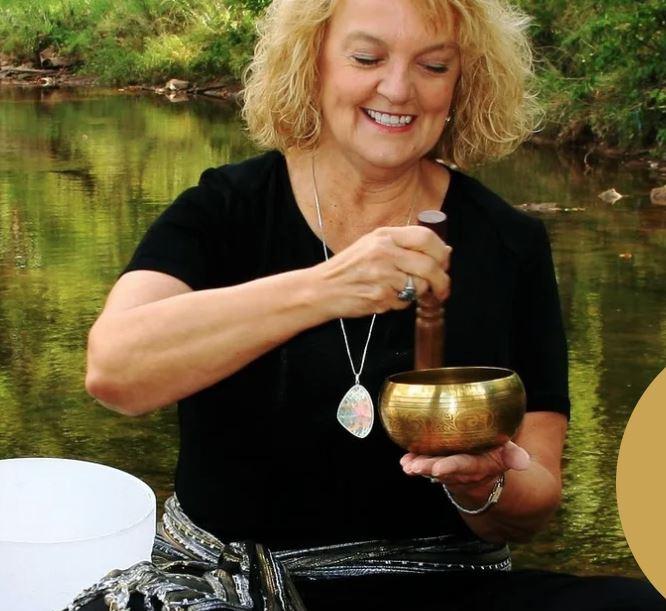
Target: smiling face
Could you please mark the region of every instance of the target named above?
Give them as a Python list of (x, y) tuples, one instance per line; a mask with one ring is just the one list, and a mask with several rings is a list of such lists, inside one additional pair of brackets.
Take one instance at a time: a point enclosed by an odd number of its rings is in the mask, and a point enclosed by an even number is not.
[(378, 168), (400, 168), (417, 162), (435, 146), (444, 128), (460, 71), (460, 61), (453, 17), (436, 29), (426, 24), (411, 0), (340, 0), (328, 25), (320, 56), (320, 104), (323, 120), (320, 146), (342, 154), (356, 166), (369, 165)]

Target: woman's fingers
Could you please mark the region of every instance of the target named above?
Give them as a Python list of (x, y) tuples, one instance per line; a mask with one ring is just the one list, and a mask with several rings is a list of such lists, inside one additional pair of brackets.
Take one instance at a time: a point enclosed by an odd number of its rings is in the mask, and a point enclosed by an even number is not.
[(406, 226), (404, 227), (387, 227), (381, 228), (376, 231), (389, 235), (395, 244), (401, 248), (412, 251), (420, 252), (431, 257), (438, 263), (440, 268), (448, 270), (448, 262), (451, 248), (446, 244), (431, 230), (427, 228), (418, 226)]
[(450, 258), (451, 248), (439, 239), (431, 230), (421, 227), (404, 227), (398, 228), (392, 227), (378, 230), (386, 235), (390, 235), (392, 242), (395, 246), (393, 254), (396, 269), (415, 278), (420, 278), (426, 282), (417, 294), (421, 295), (429, 289), (440, 300), (446, 299), (450, 291), (450, 279), (447, 273)]
[[(391, 283), (391, 287), (395, 294), (395, 298), (398, 299), (398, 293), (404, 289), (407, 285), (408, 281), (410, 281), (415, 290), (417, 296), (420, 296), (426, 293), (430, 288), (428, 282), (419, 276), (414, 274), (401, 271), (396, 271), (395, 278)], [(410, 305), (408, 301), (406, 305)]]
[(433, 477), (444, 483), (448, 484), (477, 482), (490, 477), (495, 477), (505, 471), (503, 465), (486, 455), (479, 455), (460, 454), (444, 457), (434, 457), (420, 456), (415, 458), (407, 468), (403, 467), (406, 473), (413, 475), (421, 475), (425, 477)]
[(402, 274), (402, 278), (406, 278), (407, 275), (411, 275), (414, 280), (420, 279), (423, 281), (417, 287), (419, 296), (423, 294), (430, 289), (438, 299), (443, 300), (449, 295), (450, 287), (450, 280), (448, 275), (444, 270), (432, 257), (416, 251), (408, 251), (397, 248), (398, 251), (395, 256), (398, 272)]
[(459, 454), (443, 457), (422, 456), (411, 453), (404, 455), (400, 462), (405, 473), (409, 475), (418, 475), (435, 478), (443, 483), (450, 484), (457, 484), (476, 483), (491, 479), (510, 469), (523, 470), (529, 468), (530, 460), (528, 453), (522, 448), (511, 441), (504, 445), (481, 454)]
[(520, 470), (524, 470), (528, 468), (530, 463), (530, 457), (528, 453), (525, 449), (510, 441), (501, 447), (502, 459), (508, 469)]
[(438, 299), (443, 300), (448, 296), (450, 281), (446, 271), (451, 250), (429, 229), (417, 226), (380, 228), (364, 236), (329, 260), (318, 266), (320, 278), (330, 289), (325, 304), (335, 317), (361, 316), (409, 307), (410, 302), (398, 299), (399, 293), (404, 290), (410, 276), (418, 297), (431, 290)]

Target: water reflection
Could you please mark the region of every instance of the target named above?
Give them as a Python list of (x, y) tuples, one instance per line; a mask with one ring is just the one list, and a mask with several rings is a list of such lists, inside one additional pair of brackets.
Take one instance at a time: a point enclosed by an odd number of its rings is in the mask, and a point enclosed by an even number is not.
[[(586, 173), (581, 156), (562, 157), (547, 151), (524, 148), (510, 159), (478, 173), (513, 203), (552, 202), (564, 208), (583, 208), (576, 212), (551, 212), (540, 215), (550, 229), (570, 350), (573, 414), (565, 457), (565, 499), (556, 524), (536, 541), (543, 554), (518, 549), (519, 563), (587, 572), (639, 573), (623, 538), (615, 500), (614, 474), (620, 440), (628, 417), (646, 387), (664, 366), (664, 334), (666, 279), (666, 212), (649, 204), (649, 191), (660, 179), (646, 170), (622, 168), (617, 162), (607, 162)], [(613, 205), (603, 203), (597, 195), (611, 186), (627, 196)]]
[[(102, 306), (105, 294), (154, 216), (179, 192), (197, 181), (202, 169), (252, 154), (233, 109), (203, 100), (176, 105), (162, 98), (84, 91), (73, 94), (0, 90), (0, 403), (0, 457), (50, 455), (101, 461), (144, 477), (162, 499), (170, 492), (177, 444), (175, 413), (169, 409), (142, 419), (127, 419), (100, 408), (83, 392), (85, 334)], [(532, 545), (516, 548), (516, 565), (550, 567), (580, 573), (639, 573), (622, 535), (615, 502), (615, 465), (622, 431), (635, 402), (662, 367), (666, 335), (666, 210), (649, 205), (648, 190), (660, 183), (657, 177), (643, 170), (626, 170), (611, 162), (587, 172), (580, 156), (562, 156), (549, 151), (525, 147), (507, 160), (476, 172), (481, 179), (516, 205), (547, 203), (580, 211), (540, 213), (551, 233), (570, 347), (573, 414), (566, 453), (565, 500), (556, 520)], [(611, 206), (600, 201), (596, 194), (612, 186), (628, 196)]]

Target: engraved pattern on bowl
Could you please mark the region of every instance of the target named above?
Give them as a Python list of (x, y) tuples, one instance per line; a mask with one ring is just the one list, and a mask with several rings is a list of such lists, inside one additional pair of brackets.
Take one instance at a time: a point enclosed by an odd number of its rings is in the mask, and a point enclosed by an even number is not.
[(525, 390), (517, 373), (507, 369), (490, 367), (451, 367), (447, 368), (400, 373), (389, 377), (383, 386), (379, 406), (380, 419), (389, 437), (405, 450), (422, 454), (441, 455), (464, 452), (477, 452), (506, 442), (514, 435), (522, 420), (525, 409)]

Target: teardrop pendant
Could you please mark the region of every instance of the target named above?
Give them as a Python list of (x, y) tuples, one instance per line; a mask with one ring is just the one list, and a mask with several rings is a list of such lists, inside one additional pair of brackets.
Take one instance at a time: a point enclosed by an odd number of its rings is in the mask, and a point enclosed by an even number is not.
[(374, 406), (370, 395), (366, 388), (357, 382), (349, 390), (344, 396), (339, 405), (337, 412), (337, 421), (350, 433), (359, 438), (364, 438), (368, 436), (373, 426), (374, 418)]

